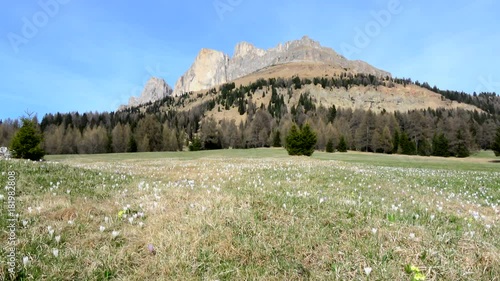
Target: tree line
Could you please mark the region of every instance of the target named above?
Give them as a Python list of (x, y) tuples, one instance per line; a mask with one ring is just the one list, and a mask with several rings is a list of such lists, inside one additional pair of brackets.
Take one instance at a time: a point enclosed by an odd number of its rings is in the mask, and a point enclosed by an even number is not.
[[(286, 137), (295, 124), (299, 130), (307, 123), (318, 138), (314, 149), (323, 150), (346, 149), (382, 153), (400, 153), (404, 154), (467, 157), (471, 152), (481, 149), (490, 149), (494, 147), (496, 131), (500, 124), (496, 111), (500, 102), (495, 94), (480, 94), (463, 101), (473, 104), (478, 101), (489, 100), (484, 104), (493, 104), (493, 110), (481, 112), (475, 111), (435, 109), (417, 110), (393, 113), (337, 108), (333, 105), (324, 106), (306, 93), (301, 94), (296, 103), (291, 103), (290, 98), (297, 90), (308, 84), (315, 84), (324, 87), (350, 87), (354, 85), (383, 85), (390, 88), (392, 84), (410, 84), (412, 80), (387, 77), (383, 79), (368, 75), (341, 74), (330, 78), (301, 79), (297, 77), (286, 79), (260, 79), (246, 86), (236, 87), (233, 82), (208, 91), (195, 97), (187, 93), (179, 97), (167, 97), (162, 100), (116, 112), (58, 113), (45, 115), (41, 121), (34, 120), (43, 136), (43, 148), (49, 154), (115, 153), (145, 151), (175, 151), (189, 148), (198, 149), (247, 148), (278, 146), (286, 146)], [(0, 125), (0, 146), (7, 146), (20, 127), (19, 120), (4, 120)], [(213, 110), (235, 110), (245, 118), (239, 123), (233, 120), (218, 120), (206, 115)], [(258, 96), (271, 95), (268, 103), (257, 104), (254, 100)], [(187, 109), (187, 105), (202, 97), (206, 97), (205, 101)]]

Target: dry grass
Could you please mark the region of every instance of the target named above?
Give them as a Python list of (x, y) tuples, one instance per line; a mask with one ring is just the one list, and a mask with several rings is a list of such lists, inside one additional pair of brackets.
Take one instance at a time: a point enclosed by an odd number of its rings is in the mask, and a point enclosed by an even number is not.
[[(428, 280), (499, 280), (500, 272), (499, 227), (500, 173), (489, 171), (443, 170), (431, 168), (391, 167), (304, 158), (205, 157), (188, 160), (181, 158), (149, 159), (124, 159), (118, 162), (106, 161), (106, 157), (96, 155), (93, 161), (67, 160), (62, 163), (46, 163), (2, 162), (2, 172), (10, 164), (20, 175), (18, 247), (19, 279), (36, 280), (305, 280), (411, 280), (412, 275), (405, 272), (405, 265), (416, 265)], [(25, 256), (30, 257), (30, 263), (24, 267), (21, 259)], [(2, 262), (0, 269), (5, 276), (7, 266)], [(60, 251), (56, 258), (52, 252), (53, 248)], [(119, 235), (113, 239), (112, 231), (119, 231)], [(55, 231), (51, 236), (48, 231), (49, 226)], [(150, 243), (155, 248), (152, 253), (148, 247)], [(366, 268), (372, 268), (371, 274), (366, 274)], [(60, 180), (59, 187), (50, 189)], [(54, 241), (60, 235), (60, 242)]]

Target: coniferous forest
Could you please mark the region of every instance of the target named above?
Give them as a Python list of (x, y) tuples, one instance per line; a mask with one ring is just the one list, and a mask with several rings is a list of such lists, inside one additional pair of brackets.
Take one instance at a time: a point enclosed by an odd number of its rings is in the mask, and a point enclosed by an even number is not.
[[(317, 136), (316, 149), (331, 151), (355, 150), (378, 153), (452, 157), (466, 157), (475, 151), (493, 148), (497, 130), (500, 126), (500, 98), (494, 93), (467, 94), (462, 92), (446, 91), (410, 79), (380, 78), (370, 75), (344, 75), (328, 78), (301, 79), (297, 77), (289, 79), (261, 79), (249, 85), (237, 87), (234, 83), (229, 83), (200, 94), (187, 93), (179, 97), (167, 97), (162, 100), (116, 112), (57, 113), (44, 115), (41, 120), (33, 118), (43, 135), (43, 148), (47, 154), (84, 154), (211, 149), (272, 147), (285, 146), (288, 133), (294, 124), (300, 127), (307, 123)], [(429, 109), (404, 112), (388, 112), (324, 106), (305, 92), (292, 105), (289, 98), (293, 92), (308, 84), (320, 85), (324, 88), (349, 88), (353, 86), (376, 86), (392, 87), (396, 84), (405, 86), (411, 84), (426, 88), (448, 99), (476, 106), (481, 110), (469, 111), (461, 109)], [(8, 146), (21, 125), (19, 121), (7, 119), (0, 123), (0, 146)], [(240, 122), (225, 119), (219, 120), (208, 115), (212, 111), (220, 112), (233, 110), (243, 117)], [(272, 95), (267, 104), (253, 102), (256, 95)], [(195, 102), (202, 98), (204, 102)]]

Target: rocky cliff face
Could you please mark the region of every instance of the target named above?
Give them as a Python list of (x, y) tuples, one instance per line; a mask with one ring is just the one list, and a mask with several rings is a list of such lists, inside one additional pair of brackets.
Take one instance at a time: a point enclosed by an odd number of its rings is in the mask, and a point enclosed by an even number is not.
[(147, 82), (143, 91), (139, 97), (131, 97), (127, 106), (122, 106), (121, 109), (128, 107), (136, 106), (150, 102), (162, 99), (167, 96), (172, 95), (173, 90), (163, 79), (155, 77), (151, 77)]
[(191, 67), (176, 83), (175, 88), (174, 95), (180, 95), (185, 92), (196, 91), (203, 89), (207, 89), (216, 85), (222, 84), (227, 82), (227, 67), (229, 64), (229, 56), (221, 52), (208, 49), (202, 49), (198, 55), (194, 63)]
[(337, 53), (333, 49), (322, 47), (319, 43), (305, 36), (302, 39), (288, 42), (284, 44), (280, 44), (274, 48), (267, 50), (257, 48), (251, 44), (246, 42), (239, 43), (236, 47), (232, 59), (227, 55), (217, 51), (204, 49), (200, 52), (193, 65), (176, 83), (173, 95), (180, 95), (185, 92), (205, 90), (220, 84), (225, 83), (240, 78), (257, 71), (270, 66), (294, 62), (309, 61), (335, 65), (342, 68), (346, 68), (353, 72), (370, 74), (378, 76), (390, 76), (390, 73), (378, 69), (362, 61), (350, 61)]

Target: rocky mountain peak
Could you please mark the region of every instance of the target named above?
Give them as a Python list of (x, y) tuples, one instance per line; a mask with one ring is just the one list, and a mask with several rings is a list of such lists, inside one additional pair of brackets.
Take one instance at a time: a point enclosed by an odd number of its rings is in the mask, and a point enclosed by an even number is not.
[(167, 96), (172, 95), (173, 91), (171, 87), (166, 83), (164, 79), (156, 77), (151, 77), (146, 83), (144, 89), (139, 97), (130, 97), (128, 105), (119, 107), (120, 109), (136, 106), (150, 102), (162, 99)]
[(322, 47), (320, 43), (311, 39), (307, 35), (298, 40), (290, 41), (283, 44), (279, 44), (274, 48), (267, 50), (260, 49), (247, 42), (241, 42), (236, 45), (232, 59), (227, 55), (217, 51), (202, 49), (200, 53), (191, 67), (178, 81), (175, 86), (174, 95), (179, 95), (185, 92), (205, 90), (226, 82), (232, 81), (270, 66), (304, 61), (321, 63), (335, 65), (342, 68), (348, 68), (355, 72), (370, 74), (378, 76), (384, 76), (391, 75), (389, 73), (375, 68), (366, 63), (350, 61), (340, 55), (330, 48)]
[(233, 58), (244, 57), (250, 55), (254, 55), (261, 56), (265, 55), (266, 51), (262, 49), (256, 48), (253, 44), (246, 42), (241, 42), (236, 45), (235, 50), (233, 56)]
[(229, 56), (219, 51), (204, 48), (199, 53), (195, 61), (191, 67), (177, 82), (173, 94), (177, 96), (187, 92), (196, 91), (210, 88), (216, 85), (222, 84), (227, 82), (227, 73), (226, 69), (229, 62)]
[(307, 36), (303, 36), (300, 40), (296, 40), (288, 42), (285, 44), (291, 47), (302, 47), (317, 48), (321, 48), (321, 44), (317, 41), (313, 40), (309, 37)]

